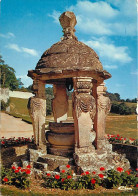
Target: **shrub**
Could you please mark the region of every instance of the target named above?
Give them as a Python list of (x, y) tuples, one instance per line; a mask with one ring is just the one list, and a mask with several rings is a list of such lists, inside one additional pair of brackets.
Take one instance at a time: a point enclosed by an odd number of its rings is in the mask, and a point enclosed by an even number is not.
[(123, 181), (121, 177), (119, 172), (116, 171), (111, 169), (112, 170), (108, 170), (107, 173), (107, 177), (104, 182), (104, 186), (107, 188), (113, 188), (121, 185)]
[(124, 102), (119, 104), (120, 103), (114, 102), (113, 101), (111, 108), (111, 113), (114, 113), (122, 115), (127, 115), (136, 113), (136, 107), (134, 106), (130, 107), (125, 104)]
[(20, 167), (17, 168), (13, 166), (11, 169), (7, 169), (3, 167), (2, 168), (1, 170), (2, 184), (14, 185), (15, 186), (18, 188), (24, 189), (29, 187), (30, 181), (29, 183), (29, 178), (28, 178), (31, 172), (30, 169), (30, 165), (28, 165), (26, 169), (24, 169)]
[(123, 168), (119, 167), (118, 166), (117, 171), (112, 169), (107, 171), (106, 174), (107, 176), (104, 181), (104, 186), (107, 188), (112, 188), (120, 186), (136, 186), (136, 185), (138, 182), (137, 176), (135, 172), (132, 172), (132, 170), (124, 171), (123, 172)]
[(126, 171), (121, 174), (122, 181), (123, 181), (121, 185), (124, 186), (132, 186), (130, 185), (136, 186), (137, 183), (138, 185), (138, 178), (137, 178), (135, 173), (131, 173), (133, 172), (130, 170)]

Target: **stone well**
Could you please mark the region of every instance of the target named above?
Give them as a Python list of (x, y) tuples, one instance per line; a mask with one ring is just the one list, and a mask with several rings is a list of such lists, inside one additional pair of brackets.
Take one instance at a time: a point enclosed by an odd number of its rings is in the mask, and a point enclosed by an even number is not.
[[(37, 64), (35, 70), (29, 70), (27, 75), (33, 79), (33, 88), (35, 96), (30, 98), (28, 106), (32, 120), (36, 147), (44, 151), (45, 162), (50, 159), (50, 155), (52, 156), (51, 160), (60, 160), (60, 157), (72, 158), (73, 162), (72, 163), (76, 169), (77, 173), (87, 170), (91, 171), (102, 166), (106, 167), (108, 169), (114, 168), (118, 166), (124, 166), (124, 168), (129, 168), (129, 161), (124, 157), (112, 151), (112, 145), (108, 143), (104, 136), (105, 134), (105, 123), (106, 117), (110, 110), (111, 105), (109, 98), (105, 96), (106, 87), (104, 85), (104, 80), (109, 79), (112, 75), (105, 70), (104, 70), (98, 56), (94, 50), (78, 40), (74, 33), (75, 33), (74, 27), (77, 22), (74, 13), (67, 11), (62, 14), (59, 19), (62, 27), (64, 35), (60, 41), (54, 44), (47, 50), (43, 54)], [(49, 123), (49, 131), (46, 132), (46, 138), (45, 135), (46, 105), (45, 84), (53, 84), (54, 98), (52, 101), (52, 106), (54, 121)], [(69, 91), (73, 89), (72, 100), (72, 105), (73, 121), (69, 123), (67, 114), (68, 110), (68, 100), (67, 91)], [(57, 161), (60, 167), (62, 163)]]
[(74, 133), (74, 123), (65, 122), (65, 123), (50, 122), (49, 125), (49, 127), (50, 131), (47, 131), (46, 136), (46, 138), (49, 143), (49, 145), (47, 147), (47, 151), (49, 154), (53, 154), (56, 155), (70, 157), (68, 156), (73, 156), (74, 148), (74, 142), (75, 144), (74, 138), (75, 140)]

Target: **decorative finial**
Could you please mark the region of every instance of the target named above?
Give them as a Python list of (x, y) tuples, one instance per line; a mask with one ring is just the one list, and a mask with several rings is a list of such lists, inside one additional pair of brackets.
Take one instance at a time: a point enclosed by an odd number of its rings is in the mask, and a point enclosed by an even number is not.
[(62, 14), (61, 15), (59, 18), (60, 23), (63, 29), (64, 37), (63, 39), (68, 39), (72, 38), (76, 40), (77, 40), (77, 38), (74, 33), (75, 31), (74, 26), (75, 26), (77, 22), (76, 17), (73, 12), (67, 11)]

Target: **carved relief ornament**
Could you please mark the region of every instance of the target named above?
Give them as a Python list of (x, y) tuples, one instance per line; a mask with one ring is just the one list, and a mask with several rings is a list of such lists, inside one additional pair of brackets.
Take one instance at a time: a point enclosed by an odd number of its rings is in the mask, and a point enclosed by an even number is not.
[(97, 107), (98, 105), (98, 110), (100, 110), (100, 111), (102, 110), (106, 113), (104, 114), (109, 114), (111, 107), (111, 103), (109, 98), (104, 96), (103, 94), (99, 94), (98, 96)]
[(83, 82), (82, 80), (80, 81), (76, 81), (75, 91), (74, 96), (74, 107), (77, 107), (78, 115), (79, 118), (82, 112), (86, 113), (89, 112), (90, 114), (91, 119), (93, 120), (96, 112), (96, 106), (94, 97), (90, 94), (92, 86), (92, 84), (91, 80), (89, 81), (85, 81), (85, 78)]
[(40, 115), (40, 112), (42, 116), (45, 116), (46, 114), (46, 109), (45, 100), (39, 98), (33, 97), (32, 96), (29, 100), (28, 104), (28, 108), (30, 113), (32, 117), (38, 115), (38, 111)]

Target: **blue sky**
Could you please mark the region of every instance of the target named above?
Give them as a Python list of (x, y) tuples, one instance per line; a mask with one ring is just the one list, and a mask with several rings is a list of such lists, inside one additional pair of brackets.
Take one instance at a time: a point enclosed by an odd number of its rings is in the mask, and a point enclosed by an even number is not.
[(108, 91), (114, 93), (119, 93), (123, 99), (137, 97), (137, 78), (138, 74), (137, 63), (137, 11), (136, 0), (81, 0), (5, 0), (1, 0), (0, 11), (0, 39), (1, 45), (0, 52), (6, 63), (14, 68), (16, 72), (16, 76), (21, 78), (25, 86), (31, 85), (32, 81), (27, 75), (28, 70), (34, 69), (43, 52), (53, 44), (59, 41), (63, 34), (62, 29), (58, 21), (60, 14), (68, 10), (74, 12), (77, 18), (76, 33), (78, 40), (83, 42), (95, 50), (99, 57), (105, 69), (112, 74), (112, 78), (105, 81)]

